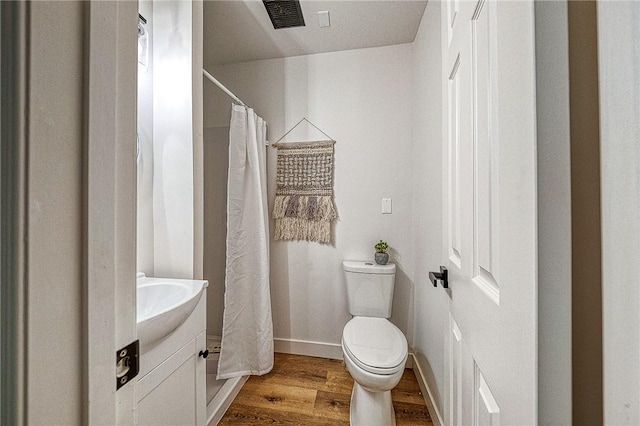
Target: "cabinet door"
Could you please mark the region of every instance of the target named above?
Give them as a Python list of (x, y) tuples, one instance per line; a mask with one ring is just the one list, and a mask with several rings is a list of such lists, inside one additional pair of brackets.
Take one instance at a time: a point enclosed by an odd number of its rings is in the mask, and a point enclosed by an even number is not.
[(138, 382), (138, 425), (204, 425), (206, 421), (206, 373), (206, 367), (205, 360), (198, 356), (199, 350), (205, 347), (205, 339), (204, 332), (179, 350)]
[[(195, 359), (195, 381), (196, 425), (207, 425), (207, 408), (206, 385), (206, 359), (199, 356), (200, 351), (206, 349), (206, 331), (203, 331), (195, 340), (195, 349), (194, 353)], [(204, 293), (205, 299), (206, 301), (206, 293)]]

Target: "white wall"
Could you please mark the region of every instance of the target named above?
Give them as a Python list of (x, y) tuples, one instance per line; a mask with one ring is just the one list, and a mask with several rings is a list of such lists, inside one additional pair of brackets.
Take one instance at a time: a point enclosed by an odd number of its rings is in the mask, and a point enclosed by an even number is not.
[(153, 180), (153, 46), (153, 2), (149, 0), (140, 0), (139, 5), (139, 11), (147, 20), (145, 27), (147, 34), (148, 58), (146, 68), (138, 64), (137, 126), (140, 148), (140, 153), (137, 165), (137, 270), (146, 273), (149, 277), (154, 275)]
[[(26, 421), (31, 424), (79, 424), (83, 420), (81, 367), (84, 363), (82, 345), (83, 334), (82, 309), (84, 287), (83, 272), (83, 147), (84, 139), (83, 106), (83, 73), (84, 9), (79, 2), (39, 2), (31, 4), (29, 20), (29, 80), (28, 121), (28, 160), (26, 190), (27, 263), (25, 267), (27, 290), (23, 295), (28, 297), (26, 332), (26, 382), (23, 396), (28, 412)], [(54, 387), (65, 391), (52, 391)]]
[(572, 420), (571, 287), (572, 278), (571, 263), (571, 189), (570, 160), (569, 101), (569, 44), (567, 1), (554, 1), (535, 3), (536, 33), (536, 71), (538, 194), (538, 357), (538, 422), (542, 425), (572, 424)]
[(153, 74), (153, 156), (154, 160), (153, 179), (154, 268), (155, 276), (182, 278), (192, 278), (194, 265), (194, 190), (192, 92), (192, 4), (188, 1), (162, 1), (154, 3)]
[[(338, 142), (335, 146), (335, 201), (340, 219), (336, 221), (332, 246), (303, 242), (271, 242), (271, 279), (274, 334), (279, 344), (292, 340), (312, 341), (329, 344), (331, 354), (340, 354), (339, 345), (343, 326), (349, 320), (341, 266), (341, 259), (372, 259), (376, 240), (386, 239), (392, 247), (392, 260), (398, 267), (392, 320), (411, 338), (412, 330), (413, 287), (411, 278), (414, 256), (412, 244), (411, 150), (412, 44), (391, 46), (227, 65), (211, 68), (211, 73), (269, 122), (269, 140), (274, 141), (305, 116)], [(228, 126), (228, 117), (208, 111), (229, 111), (229, 100), (219, 96), (208, 96), (214, 88), (205, 88), (205, 127)], [(269, 197), (271, 206), (274, 197), (276, 150), (270, 149), (268, 155)], [(321, 134), (302, 126), (285, 139), (327, 139)], [(381, 198), (393, 198), (393, 215), (381, 215), (380, 208)]]
[[(223, 318), (226, 252), (227, 180), (229, 152), (229, 126), (226, 127), (209, 127), (204, 129), (204, 148), (203, 152), (204, 176), (204, 259), (203, 266), (204, 276), (209, 282), (207, 293), (207, 335), (221, 336)], [(206, 111), (205, 116), (217, 115), (215, 111)], [(228, 110), (218, 112), (222, 116), (226, 115)]]
[[(440, 7), (440, 2), (429, 1), (413, 46), (413, 148), (411, 154), (412, 179), (413, 183), (412, 245), (411, 250), (414, 257), (415, 294), (414, 299), (415, 324), (413, 345), (418, 365), (424, 376), (438, 412), (442, 415), (446, 397), (444, 347), (449, 315), (448, 310), (449, 301), (446, 293), (433, 287), (428, 277), (428, 271), (437, 271), (443, 259), (442, 250), (442, 157), (442, 122), (441, 103), (442, 97)], [(432, 412), (432, 417), (439, 415)]]
[(138, 79), (138, 132), (141, 143), (141, 155), (138, 162), (137, 179), (137, 270), (152, 276), (184, 278), (201, 277), (202, 273), (202, 79), (202, 1), (163, 1), (141, 0), (138, 11), (147, 19), (146, 29), (148, 33), (149, 58), (146, 71), (139, 66)]
[[(227, 193), (229, 149), (229, 126), (231, 115), (231, 99), (206, 78), (203, 86), (204, 100), (204, 136), (203, 140), (204, 186), (204, 206), (203, 277), (209, 281), (209, 286), (207, 290), (207, 335), (221, 336), (222, 332), (225, 284), (227, 213)], [(205, 39), (204, 44), (213, 41)], [(213, 69), (205, 67), (209, 72)]]
[(203, 9), (204, 5), (202, 0), (192, 0), (192, 105), (193, 151), (193, 233), (193, 278), (202, 279), (203, 275), (204, 207), (203, 133), (203, 78), (202, 74), (203, 62)]

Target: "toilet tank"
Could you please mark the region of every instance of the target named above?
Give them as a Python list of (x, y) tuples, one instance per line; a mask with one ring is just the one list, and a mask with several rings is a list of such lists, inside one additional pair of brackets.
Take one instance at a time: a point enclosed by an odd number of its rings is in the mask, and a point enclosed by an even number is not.
[(343, 268), (345, 275), (345, 282), (347, 293), (349, 311), (352, 316), (362, 316), (388, 318), (391, 316), (395, 273), (395, 264), (379, 265), (372, 262), (360, 261), (343, 261)]

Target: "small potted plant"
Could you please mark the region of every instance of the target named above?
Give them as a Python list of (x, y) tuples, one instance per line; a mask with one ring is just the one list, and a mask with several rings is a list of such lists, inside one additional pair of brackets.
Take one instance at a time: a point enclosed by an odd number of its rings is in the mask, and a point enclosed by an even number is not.
[(389, 247), (388, 243), (382, 240), (380, 240), (374, 247), (376, 251), (374, 259), (377, 264), (382, 265), (386, 265), (389, 259), (389, 254), (386, 252)]

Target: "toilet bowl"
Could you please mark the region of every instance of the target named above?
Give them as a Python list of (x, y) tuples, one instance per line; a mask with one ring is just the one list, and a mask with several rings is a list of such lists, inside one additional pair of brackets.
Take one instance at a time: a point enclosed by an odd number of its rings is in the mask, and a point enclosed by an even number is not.
[(343, 265), (349, 313), (354, 317), (344, 326), (342, 341), (343, 356), (347, 369), (354, 380), (354, 385), (351, 398), (350, 414), (351, 426), (384, 426), (395, 425), (395, 418), (391, 397), (391, 389), (395, 387), (401, 379), (408, 354), (408, 348), (406, 339), (402, 332), (387, 319), (391, 316), (396, 267), (393, 263), (378, 265), (368, 261), (352, 261), (344, 260)]
[(345, 364), (355, 383), (352, 391), (350, 413), (351, 425), (358, 426), (382, 426), (395, 425), (395, 417), (391, 397), (391, 391), (399, 382), (403, 374), (408, 354), (408, 348), (406, 338), (398, 328), (385, 318), (356, 316), (347, 323), (343, 330), (342, 347)]

